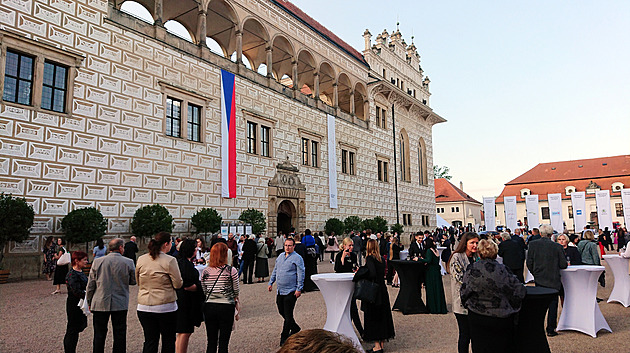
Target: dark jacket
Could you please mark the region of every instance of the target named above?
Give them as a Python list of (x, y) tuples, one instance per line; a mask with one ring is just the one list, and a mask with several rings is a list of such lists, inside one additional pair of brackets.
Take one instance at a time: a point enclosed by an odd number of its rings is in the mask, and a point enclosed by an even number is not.
[(133, 260), (135, 265), (136, 259), (136, 255), (138, 251), (138, 247), (136, 243), (132, 241), (128, 241), (124, 246), (124, 250), (123, 255), (124, 256)]
[(410, 244), (409, 249), (409, 258), (412, 259), (415, 257), (424, 257), (426, 251), (424, 248), (424, 244), (420, 242), (420, 247), (418, 244), (415, 240)]
[(515, 241), (510, 239), (511, 240), (506, 240), (500, 243), (498, 247), (498, 255), (503, 258), (503, 264), (512, 270), (519, 269), (523, 269), (524, 265), (525, 256), (525, 252), (523, 248)]
[(534, 277), (535, 283), (541, 286), (560, 290), (561, 286), (560, 273), (560, 269), (567, 269), (567, 261), (562, 247), (560, 244), (552, 242), (548, 237), (542, 237), (541, 239), (530, 242), (527, 257), (527, 266)]
[(242, 256), (243, 260), (252, 261), (254, 261), (256, 256), (257, 250), (257, 245), (255, 241), (251, 239), (246, 239), (244, 243), (242, 248), (243, 254)]
[(566, 247), (568, 248), (564, 248), (564, 253), (568, 263), (573, 266), (574, 265), (581, 265), (583, 264), (581, 258), (581, 256), (577, 248), (578, 247), (568, 246)]

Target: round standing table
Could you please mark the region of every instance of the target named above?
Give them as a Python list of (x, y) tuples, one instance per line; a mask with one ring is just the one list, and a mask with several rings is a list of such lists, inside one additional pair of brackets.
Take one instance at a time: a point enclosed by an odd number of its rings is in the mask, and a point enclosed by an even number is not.
[(516, 330), (516, 341), (514, 346), (517, 353), (527, 353), (531, 352), (546, 353), (550, 352), (545, 330), (545, 318), (549, 304), (552, 301), (553, 297), (558, 295), (558, 290), (547, 288), (526, 286), (527, 293), (522, 303), (521, 309), (519, 313), (519, 318)]
[(352, 340), (357, 348), (363, 352), (361, 344), (354, 330), (350, 315), (350, 304), (354, 290), (354, 282), (352, 281), (355, 273), (325, 273), (310, 276), (312, 281), (317, 285), (324, 299), (327, 310), (327, 317), (324, 329), (333, 332), (346, 336)]
[(630, 276), (628, 272), (630, 258), (624, 258), (618, 255), (603, 255), (604, 260), (609, 264), (614, 276), (614, 284), (613, 289), (607, 302), (618, 302), (627, 307), (630, 305)]
[(400, 282), (400, 290), (393, 306), (391, 310), (399, 310), (405, 315), (411, 314), (428, 313), (428, 311), (422, 299), (420, 277), (421, 274), (424, 269), (424, 264), (418, 261), (406, 260), (392, 260), (393, 265), (399, 276)]
[(604, 266), (579, 265), (577, 266), (569, 266), (567, 269), (561, 270), (561, 279), (565, 294), (564, 304), (557, 327), (557, 331), (566, 330), (573, 330), (583, 332), (595, 338), (598, 331), (603, 329), (612, 332), (603, 315), (596, 301), (598, 278), (605, 268)]
[(447, 273), (442, 260), (441, 259), (442, 252), (447, 248), (445, 247), (437, 247), (437, 249), (439, 253), (439, 262), (441, 269), (441, 275), (446, 275)]
[(201, 281), (202, 274), (205, 269), (208, 266), (206, 265), (199, 264), (194, 267), (198, 270), (199, 274), (199, 278)]

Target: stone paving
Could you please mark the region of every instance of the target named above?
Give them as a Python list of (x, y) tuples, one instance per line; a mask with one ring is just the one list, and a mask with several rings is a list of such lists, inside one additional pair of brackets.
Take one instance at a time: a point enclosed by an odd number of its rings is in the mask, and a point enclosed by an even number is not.
[[(0, 353), (25, 352), (64, 352), (62, 343), (66, 322), (65, 311), (66, 291), (61, 295), (49, 295), (54, 290), (52, 283), (44, 280), (31, 280), (0, 285)], [(241, 300), (243, 307), (241, 318), (232, 334), (230, 352), (274, 352), (278, 350), (282, 321), (275, 307), (275, 295), (268, 292), (266, 283), (241, 286)], [(456, 321), (452, 313), (444, 315), (413, 315), (405, 316), (398, 312), (393, 312), (397, 338), (385, 344), (386, 352), (456, 352), (457, 330)], [(558, 336), (549, 339), (552, 352), (614, 352), (628, 351), (624, 348), (630, 339), (630, 309), (618, 304), (609, 304), (604, 301), (598, 305), (614, 333), (601, 331), (596, 339), (582, 333), (562, 331)], [(324, 301), (319, 292), (306, 293), (298, 300), (295, 312), (297, 322), (304, 329), (324, 327), (326, 311)], [(139, 323), (135, 308), (138, 289), (134, 286), (131, 291), (130, 308), (128, 315), (128, 352), (141, 352), (143, 339), (142, 329)], [(205, 352), (206, 339), (204, 324), (191, 336), (189, 352)], [(80, 335), (78, 352), (90, 352), (93, 335), (91, 318), (87, 329)], [(598, 288), (598, 297), (607, 299), (613, 286), (612, 271), (606, 270), (607, 288)], [(444, 276), (444, 284), (447, 295), (447, 303), (450, 311), (450, 276)], [(327, 260), (319, 265), (319, 272), (333, 272), (332, 265)], [(399, 289), (389, 288), (390, 302), (394, 300)], [(111, 351), (111, 327), (105, 351)], [(270, 259), (270, 270), (275, 260)], [(497, 334), (501, 334), (501, 329), (497, 327)], [(364, 348), (371, 348), (369, 344), (364, 344)]]

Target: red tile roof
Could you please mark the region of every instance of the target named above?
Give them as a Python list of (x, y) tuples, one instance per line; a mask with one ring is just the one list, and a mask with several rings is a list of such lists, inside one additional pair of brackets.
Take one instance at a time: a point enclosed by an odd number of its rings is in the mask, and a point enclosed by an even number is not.
[[(520, 195), (520, 189), (529, 189), (532, 195), (539, 195), (539, 200), (546, 200), (549, 193), (561, 193), (564, 199), (570, 199), (570, 195), (566, 195), (566, 186), (574, 186), (576, 191), (584, 191), (591, 181), (597, 184), (601, 190), (607, 189), (611, 191), (611, 196), (618, 196), (620, 192), (612, 192), (612, 184), (616, 182), (623, 183), (625, 187), (630, 186), (630, 155), (617, 156), (589, 159), (543, 163), (539, 164), (525, 173), (506, 184), (502, 192), (496, 199), (496, 203), (503, 203), (503, 196), (517, 196), (517, 201), (525, 201)], [(594, 194), (587, 194), (587, 198), (594, 197)]]
[(283, 0), (270, 0), (275, 4), (300, 21), (312, 29), (326, 39), (353, 57), (363, 65), (368, 66), (362, 54), (348, 44), (336, 35), (289, 1)]
[(467, 201), (479, 204), (482, 204), (473, 198), (457, 187), (444, 178), (434, 179), (435, 189), (435, 198), (436, 202), (442, 202)]

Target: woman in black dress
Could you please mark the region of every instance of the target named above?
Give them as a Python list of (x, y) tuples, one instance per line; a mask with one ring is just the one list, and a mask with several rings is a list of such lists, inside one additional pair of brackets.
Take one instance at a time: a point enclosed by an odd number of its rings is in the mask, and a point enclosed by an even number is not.
[[(66, 283), (66, 276), (68, 273), (68, 265), (59, 265), (57, 263), (54, 272), (53, 285), (56, 285), (56, 290), (51, 294), (56, 294), (61, 293), (61, 285)], [(66, 241), (62, 238), (57, 238), (57, 253), (54, 257), (55, 264), (63, 254), (67, 252), (65, 248)]]
[(177, 318), (176, 329), (177, 335), (175, 344), (177, 353), (183, 353), (187, 352), (190, 335), (194, 332), (194, 327), (199, 327), (203, 320), (202, 311), (203, 295), (200, 280), (200, 274), (193, 264), (196, 253), (196, 244), (195, 240), (189, 239), (184, 239), (181, 244), (179, 250), (178, 266), (182, 277), (183, 283), (182, 287), (176, 290), (177, 298)]
[(66, 331), (63, 342), (65, 353), (76, 353), (76, 348), (78, 343), (79, 333), (83, 331), (87, 326), (87, 317), (78, 305), (80, 299), (85, 298), (86, 288), (88, 280), (87, 276), (81, 271), (88, 264), (88, 256), (85, 252), (79, 251), (75, 251), (72, 255), (72, 269), (68, 272), (65, 280), (67, 285), (68, 295), (66, 303), (67, 325)]
[(379, 285), (380, 294), (380, 300), (376, 303), (370, 303), (362, 300), (361, 309), (364, 313), (364, 332), (362, 336), (363, 341), (374, 342), (374, 348), (368, 352), (383, 353), (383, 345), (384, 341), (394, 338), (395, 334), (387, 288), (384, 281), (385, 269), (385, 265), (379, 252), (379, 246), (376, 240), (371, 239), (367, 241), (366, 250), (366, 266), (370, 272), (368, 278)]
[(46, 239), (43, 251), (44, 255), (43, 268), (42, 272), (46, 275), (47, 280), (51, 280), (51, 275), (54, 274), (55, 266), (55, 262), (54, 258), (56, 251), (56, 247), (54, 243), (54, 237), (50, 236), (46, 238)]

